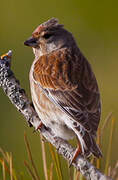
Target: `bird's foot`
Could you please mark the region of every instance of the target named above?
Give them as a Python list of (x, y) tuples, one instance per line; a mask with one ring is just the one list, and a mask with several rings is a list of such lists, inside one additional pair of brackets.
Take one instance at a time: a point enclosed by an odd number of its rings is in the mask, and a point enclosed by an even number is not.
[(43, 124), (40, 120), (40, 123), (36, 129), (35, 128), (33, 132), (37, 132), (39, 129), (40, 131), (43, 125)]
[(69, 162), (69, 166), (70, 168), (72, 164), (81, 153), (82, 155), (82, 150), (80, 144), (78, 144), (78, 145), (71, 160)]
[(37, 128), (37, 130), (40, 130), (42, 128), (43, 124), (41, 121), (39, 125)]

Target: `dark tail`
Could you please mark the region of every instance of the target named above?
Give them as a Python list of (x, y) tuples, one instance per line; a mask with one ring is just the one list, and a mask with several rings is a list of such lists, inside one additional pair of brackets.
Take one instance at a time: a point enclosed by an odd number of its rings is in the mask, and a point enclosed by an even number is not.
[(98, 158), (102, 157), (102, 153), (99, 147), (96, 143), (94, 137), (91, 136), (91, 143), (92, 141), (90, 150), (94, 156)]
[[(82, 147), (82, 151), (84, 151), (82, 153), (86, 156), (88, 156), (92, 153), (95, 157), (99, 158), (102, 157), (102, 153), (100, 149), (96, 143), (95, 140), (94, 136), (89, 133), (88, 131), (84, 130), (84, 132), (82, 136), (80, 134), (78, 136), (79, 139)], [(79, 137), (81, 136), (81, 138)]]

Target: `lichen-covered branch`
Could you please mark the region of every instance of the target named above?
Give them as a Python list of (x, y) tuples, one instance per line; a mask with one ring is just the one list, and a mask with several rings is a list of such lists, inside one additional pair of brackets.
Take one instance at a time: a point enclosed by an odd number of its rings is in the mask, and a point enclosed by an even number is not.
[[(12, 51), (9, 51), (8, 53), (0, 57), (0, 85), (3, 89), (6, 94), (9, 98), (10, 100), (16, 107), (24, 116), (29, 125), (34, 127), (36, 130), (40, 124), (41, 121), (32, 105), (33, 104), (29, 101), (24, 89), (21, 88), (20, 85), (19, 81), (15, 78), (14, 74), (11, 69), (11, 61)], [(42, 134), (47, 140), (48, 141), (55, 146), (57, 150), (65, 159), (69, 161), (73, 156), (75, 149), (67, 142), (59, 138), (55, 138), (53, 134), (50, 129), (43, 126), (40, 131), (41, 131)], [(104, 175), (98, 170), (82, 156), (78, 156), (78, 157), (74, 163), (71, 164), (78, 170), (80, 170), (84, 177), (86, 177), (87, 180), (110, 180), (110, 178)]]

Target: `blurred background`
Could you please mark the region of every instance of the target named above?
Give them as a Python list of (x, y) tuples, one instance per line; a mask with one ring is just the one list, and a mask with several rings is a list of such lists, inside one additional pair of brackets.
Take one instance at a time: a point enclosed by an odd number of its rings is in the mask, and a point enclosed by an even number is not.
[[(34, 29), (41, 23), (53, 17), (59, 18), (60, 23), (64, 24), (67, 29), (72, 32), (77, 42), (79, 47), (88, 60), (91, 64), (95, 73), (100, 88), (102, 103), (102, 114), (100, 126), (103, 124), (105, 119), (110, 112), (113, 112), (113, 117), (115, 120), (115, 126), (113, 135), (112, 148), (110, 159), (111, 166), (113, 166), (118, 158), (118, 92), (118, 12), (118, 1), (109, 1), (111, 0), (98, 1), (92, 0), (86, 1), (74, 0), (76, 1), (68, 0), (62, 0), (58, 1), (54, 0), (46, 1), (34, 0), (36, 1), (28, 0), (22, 0), (18, 1), (14, 0), (7, 0), (5, 1), (1, 0), (0, 3), (1, 8), (0, 9), (0, 55), (6, 53), (9, 49), (13, 50), (12, 68), (17, 78), (19, 79), (22, 86), (26, 91), (30, 98), (29, 79), (29, 72), (34, 56), (31, 49), (23, 45), (23, 43), (31, 34)], [(33, 133), (33, 129), (28, 127), (23, 117), (10, 102), (0, 87), (0, 147), (7, 151), (12, 152), (13, 156), (13, 161), (15, 168), (18, 173), (24, 174), (25, 180), (30, 179), (24, 166), (24, 160), (27, 159), (27, 154), (24, 141), (24, 132), (27, 133), (33, 152), (33, 156), (39, 168), (39, 172), (43, 180), (41, 161), (40, 137), (38, 133)], [(109, 142), (109, 132), (110, 124), (105, 130), (102, 139), (102, 149), (103, 153), (102, 166), (104, 166), (104, 160)], [(62, 160), (62, 168), (65, 168), (64, 164), (65, 160)], [(1, 167), (0, 169), (0, 175), (1, 173)], [(49, 166), (50, 161), (48, 161)]]

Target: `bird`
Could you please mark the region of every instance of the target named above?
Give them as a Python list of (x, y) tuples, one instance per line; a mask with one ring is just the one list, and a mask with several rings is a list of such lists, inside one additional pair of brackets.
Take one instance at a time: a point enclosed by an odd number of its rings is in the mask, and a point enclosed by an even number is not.
[(90, 64), (83, 54), (80, 50), (72, 33), (65, 29), (63, 24), (59, 24), (58, 18), (52, 18), (47, 21), (39, 25), (33, 32), (30, 38), (27, 39), (23, 44), (33, 48), (33, 52), (35, 56), (34, 60), (31, 67), (29, 75), (31, 93), (33, 104), (37, 113), (41, 120), (41, 123), (38, 128), (40, 129), (42, 125), (49, 127), (55, 136), (67, 141), (76, 137), (78, 141), (76, 150), (71, 161), (72, 164), (80, 154), (85, 157), (89, 157), (92, 153), (96, 158), (102, 157), (102, 153), (99, 147), (96, 143), (96, 134), (100, 120), (101, 112), (101, 101), (100, 94), (97, 81), (94, 73)]

